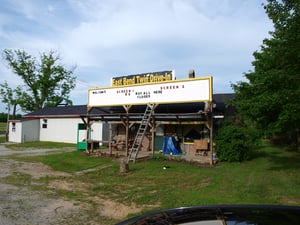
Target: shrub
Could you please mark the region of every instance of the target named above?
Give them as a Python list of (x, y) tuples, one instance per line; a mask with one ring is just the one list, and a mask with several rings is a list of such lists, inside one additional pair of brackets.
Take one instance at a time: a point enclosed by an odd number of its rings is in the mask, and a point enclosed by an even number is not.
[(257, 146), (259, 138), (259, 134), (256, 129), (252, 126), (236, 118), (230, 118), (225, 120), (219, 130), (215, 138), (216, 148), (219, 160), (222, 161), (236, 162), (240, 162), (249, 159), (251, 154), (251, 149), (255, 146)]

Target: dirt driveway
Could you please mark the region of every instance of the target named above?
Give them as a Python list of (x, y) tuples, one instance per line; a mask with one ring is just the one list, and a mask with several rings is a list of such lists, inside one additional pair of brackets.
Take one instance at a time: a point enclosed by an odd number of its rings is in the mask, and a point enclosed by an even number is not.
[[(81, 224), (114, 224), (114, 222), (126, 217), (128, 213), (132, 213), (140, 211), (134, 205), (130, 206), (126, 206), (112, 201), (106, 200), (96, 196), (90, 205), (88, 201), (82, 202), (60, 197), (56, 195), (57, 191), (74, 189), (74, 184), (62, 182), (64, 177), (76, 176), (76, 174), (71, 174), (55, 171), (47, 166), (40, 163), (32, 163), (16, 160), (15, 155), (42, 155), (60, 151), (72, 151), (72, 149), (54, 150), (40, 149), (17, 151), (8, 149), (0, 144), (0, 225), (38, 225), (45, 224), (49, 225), (64, 224), (70, 224), (74, 225)], [(51, 183), (47, 182), (47, 177), (51, 177)], [(52, 178), (58, 178), (57, 180)]]

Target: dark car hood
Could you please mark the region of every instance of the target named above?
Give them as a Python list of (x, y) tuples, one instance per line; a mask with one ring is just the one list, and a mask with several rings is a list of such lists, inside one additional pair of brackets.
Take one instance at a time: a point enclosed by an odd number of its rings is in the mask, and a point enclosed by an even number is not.
[(115, 225), (146, 225), (150, 224), (155, 225), (167, 225), (171, 224), (186, 225), (287, 225), (300, 224), (300, 207), (294, 206), (247, 205), (223, 205), (221, 206), (208, 206), (186, 207), (164, 210), (157, 211), (135, 217), (119, 223)]

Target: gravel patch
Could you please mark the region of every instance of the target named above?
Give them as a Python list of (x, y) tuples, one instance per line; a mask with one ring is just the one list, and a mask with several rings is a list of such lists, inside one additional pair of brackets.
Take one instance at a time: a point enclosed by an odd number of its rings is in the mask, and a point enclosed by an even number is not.
[[(62, 172), (56, 171), (41, 163), (33, 163), (20, 161), (11, 156), (28, 156), (52, 154), (60, 152), (74, 151), (74, 148), (52, 149), (33, 149), (15, 150), (9, 149), (0, 143), (0, 225), (63, 225), (67, 224), (78, 225), (104, 225), (113, 224), (113, 221), (118, 221), (130, 214), (139, 212), (141, 209), (133, 204), (128, 206), (119, 203), (100, 196), (88, 197), (85, 202), (72, 200), (54, 195), (60, 191), (68, 191), (76, 193), (86, 192), (90, 188), (89, 184), (79, 183), (72, 179), (63, 179), (65, 178), (78, 176), (96, 169), (105, 169), (111, 165), (105, 165), (92, 169), (71, 174)], [(44, 177), (52, 178), (48, 183), (43, 183)], [(36, 188), (41, 186), (43, 188)]]
[(29, 224), (35, 225), (44, 224), (63, 224), (68, 221), (68, 217), (69, 217), (80, 212), (80, 208), (70, 201), (67, 201), (60, 199), (45, 198), (43, 194), (38, 193), (28, 189), (26, 187), (18, 188), (12, 185), (0, 184), (0, 224), (6, 225)]
[[(101, 221), (97, 222), (93, 221), (93, 218), (88, 218), (85, 212), (87, 205), (67, 199), (63, 199), (62, 197), (55, 196), (55, 192), (51, 188), (38, 191), (32, 188), (32, 185), (38, 185), (40, 178), (48, 176), (51, 177), (62, 177), (73, 176), (69, 174), (53, 170), (42, 163), (35, 163), (21, 162), (8, 157), (14, 155), (26, 156), (51, 154), (63, 151), (70, 151), (73, 149), (36, 149), (14, 150), (9, 149), (0, 144), (0, 225), (41, 225), (45, 224), (50, 225), (75, 224), (101, 224)], [(31, 177), (29, 182), (23, 184), (13, 185), (4, 182), (6, 178), (21, 179), (26, 175)]]

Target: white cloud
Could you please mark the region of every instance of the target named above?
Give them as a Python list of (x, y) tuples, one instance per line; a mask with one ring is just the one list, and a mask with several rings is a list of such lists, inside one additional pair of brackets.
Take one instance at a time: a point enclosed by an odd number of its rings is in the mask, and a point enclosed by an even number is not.
[[(58, 50), (67, 65), (78, 64), (75, 74), (78, 78), (78, 84), (72, 96), (75, 104), (86, 104), (86, 95), (82, 94), (87, 91), (88, 85), (93, 86), (109, 85), (111, 76), (175, 69), (178, 78), (187, 77), (188, 70), (193, 68), (199, 76), (210, 74), (214, 76), (214, 89), (219, 92), (230, 91), (230, 82), (235, 82), (243, 78), (243, 73), (251, 69), (252, 53), (257, 50), (272, 27), (261, 5), (262, 0), (245, 0), (241, 1), (229, 0), (159, 0), (155, 1), (143, 0), (139, 1), (133, 0), (68, 0), (56, 1), (46, 0), (42, 1), (36, 0), (3, 0), (0, 10), (0, 49), (6, 48), (23, 49), (34, 55), (52, 49)], [(0, 82), (4, 79), (1, 75)]]

